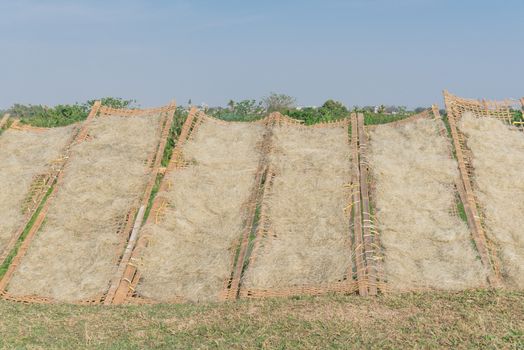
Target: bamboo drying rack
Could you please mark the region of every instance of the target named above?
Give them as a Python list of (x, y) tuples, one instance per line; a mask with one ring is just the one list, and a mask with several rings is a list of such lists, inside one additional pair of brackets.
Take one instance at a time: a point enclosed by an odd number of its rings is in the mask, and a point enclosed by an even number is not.
[[(301, 122), (278, 113), (273, 113), (266, 118), (253, 122), (263, 125), (265, 129), (262, 139), (258, 146), (261, 154), (255, 174), (254, 183), (243, 209), (244, 224), (236, 245), (238, 252), (231, 257), (230, 271), (219, 294), (219, 300), (233, 300), (239, 298), (286, 297), (298, 295), (320, 295), (330, 293), (358, 293), (362, 296), (388, 292), (387, 279), (383, 270), (380, 237), (372, 210), (375, 206), (374, 189), (375, 184), (369, 170), (368, 155), (369, 131), (378, 126), (365, 126), (363, 113), (352, 113), (350, 117), (343, 120), (307, 126)], [(348, 146), (352, 161), (347, 210), (348, 214), (348, 233), (352, 242), (347, 254), (351, 254), (352, 266), (348, 267), (349, 274), (337, 282), (315, 285), (290, 286), (279, 289), (264, 289), (248, 288), (242, 284), (244, 271), (254, 264), (266, 239), (271, 236), (270, 217), (266, 198), (271, 192), (275, 173), (269, 160), (272, 149), (272, 138), (274, 127), (305, 128), (352, 127), (348, 137)], [(63, 170), (73, 151), (74, 145), (89, 139), (89, 125), (94, 118), (115, 115), (129, 117), (143, 115), (161, 114), (161, 134), (156, 150), (149, 159), (150, 175), (146, 188), (138, 205), (130, 209), (120, 226), (122, 241), (117, 253), (116, 271), (109, 284), (108, 290), (89, 300), (77, 301), (78, 304), (150, 304), (158, 301), (145, 298), (135, 291), (142, 278), (138, 263), (151, 238), (139, 232), (154, 184), (161, 169), (160, 165), (173, 120), (175, 104), (146, 110), (132, 110), (116, 109), (103, 106), (97, 100), (86, 120), (68, 143), (56, 168), (49, 175), (47, 182), (49, 186), (34, 199), (37, 204), (26, 219), (26, 225), (14, 235), (12, 241), (16, 242), (53, 183), (52, 191), (9, 268), (0, 282), (0, 298), (27, 303), (54, 303), (50, 298), (33, 296), (13, 297), (7, 291), (8, 284), (45, 218), (51, 202), (62, 182)], [(511, 106), (515, 104), (511, 101), (481, 101), (458, 98), (445, 91), (444, 95), (453, 144), (448, 150), (450, 158), (455, 150), (461, 177), (455, 183), (457, 196), (464, 206), (468, 225), (483, 265), (490, 270), (489, 281), (492, 286), (500, 286), (500, 264), (496, 252), (497, 246), (486, 237), (482, 211), (475, 196), (472, 178), (471, 154), (467, 148), (465, 136), (456, 127), (464, 111), (470, 111), (481, 117), (495, 117), (511, 125), (513, 116)], [(169, 173), (188, 166), (183, 154), (183, 146), (194, 137), (202, 123), (214, 123), (225, 125), (244, 122), (229, 122), (210, 117), (192, 107), (184, 122), (170, 161), (165, 172)], [(387, 124), (396, 127), (424, 118), (432, 118), (438, 121), (440, 135), (449, 139), (448, 134), (436, 105), (429, 109), (408, 118)], [(165, 176), (161, 183), (159, 195), (154, 199), (147, 223), (155, 223), (161, 219), (168, 200), (160, 193), (170, 187)], [(261, 209), (255, 240), (251, 247), (250, 238), (254, 226), (257, 207)], [(15, 123), (10, 126), (19, 130), (31, 130), (38, 132), (40, 128), (34, 128)], [(178, 296), (170, 301), (176, 303), (187, 302), (185, 298)], [(8, 122), (7, 115), (0, 122), (0, 127)], [(524, 111), (524, 97), (520, 102)]]
[[(71, 147), (79, 128), (77, 127), (72, 132), (72, 136), (61, 151), (62, 156), (50, 163), (46, 172), (36, 175), (33, 179), (23, 204), (22, 209), (25, 214), (21, 225), (13, 233), (5, 248), (0, 253), (0, 265), (2, 265), (13, 250), (28, 224), (37, 210), (41, 205), (46, 194), (57, 179), (67, 160), (64, 156)], [(9, 129), (28, 132), (43, 132), (49, 129), (43, 128), (37, 128), (26, 125), (20, 125), (16, 119), (9, 127)], [(0, 128), (7, 124), (9, 117), (7, 113), (0, 122)]]
[[(74, 145), (84, 142), (89, 139), (89, 128), (91, 123), (95, 118), (115, 115), (125, 117), (160, 114), (159, 141), (155, 149), (148, 158), (149, 178), (145, 190), (140, 199), (141, 204), (140, 208), (147, 204), (159, 170), (162, 157), (170, 131), (176, 106), (174, 101), (165, 107), (150, 109), (116, 109), (100, 105), (100, 101), (96, 101), (92, 107), (87, 119), (83, 122), (79, 130), (63, 153), (61, 162), (56, 172), (56, 178), (51, 182), (54, 186), (30, 230), (4, 276), (0, 281), (0, 295), (2, 299), (25, 303), (57, 303), (53, 299), (41, 296), (13, 296), (8, 293), (8, 285), (40, 228), (48, 212), (50, 205), (63, 181), (65, 164), (74, 156)], [(132, 207), (117, 226), (119, 235), (122, 239), (122, 243), (115, 254), (117, 257), (116, 262), (118, 266), (117, 272), (121, 270), (122, 260), (126, 258), (127, 249), (122, 253), (121, 247), (127, 242), (128, 246), (133, 244), (133, 235), (132, 228), (133, 224), (138, 225), (141, 218), (139, 214), (142, 210)], [(96, 304), (107, 303), (106, 299), (110, 299), (114, 290), (116, 276), (109, 282), (109, 289), (88, 300), (79, 300), (74, 304)]]
[[(340, 281), (332, 283), (290, 286), (279, 289), (263, 289), (249, 288), (243, 285), (241, 276), (237, 294), (239, 298), (286, 297), (300, 295), (321, 295), (331, 293), (356, 293), (359, 289), (359, 284), (365, 283), (362, 280), (358, 281), (351, 271), (350, 276), (342, 276)], [(276, 175), (273, 170), (271, 164), (268, 164), (265, 177), (265, 183), (262, 192), (260, 217), (252, 252), (248, 256), (244, 256), (242, 262), (247, 259), (248, 263), (247, 267), (254, 265), (265, 241), (273, 237), (271, 230), (270, 218), (268, 203), (263, 199), (271, 194), (273, 179)], [(352, 124), (357, 120), (347, 118), (337, 121), (317, 124), (310, 126), (304, 125), (298, 121), (282, 115), (278, 112), (271, 115), (272, 120), (268, 127), (283, 126), (298, 128), (322, 128), (343, 127), (347, 129), (351, 122), (353, 134), (357, 127)], [(356, 140), (348, 135), (348, 147), (354, 161), (356, 156), (353, 151), (355, 150), (353, 144)], [(353, 200), (352, 192), (348, 197), (349, 204), (348, 208), (355, 208)], [(348, 253), (354, 258), (353, 246), (348, 248)], [(353, 166), (351, 173), (352, 173), (350, 181), (356, 181)], [(351, 209), (348, 216), (348, 227), (350, 226), (351, 214)], [(347, 270), (352, 271), (352, 266), (349, 266)], [(356, 184), (349, 183), (350, 188)], [(352, 235), (349, 231), (347, 235)], [(271, 152), (271, 146), (268, 151)]]
[[(451, 94), (446, 89), (443, 93), (452, 137), (461, 176), (462, 184), (464, 191), (463, 195), (468, 206), (467, 214), (471, 215), (471, 222), (474, 228), (474, 240), (478, 250), (482, 263), (489, 272), (489, 282), (492, 287), (502, 287), (501, 264), (498, 254), (499, 248), (494, 240), (490, 239), (486, 233), (484, 210), (480, 204), (475, 193), (474, 170), (472, 163), (472, 154), (467, 145), (467, 137), (459, 129), (457, 125), (465, 112), (470, 112), (479, 118), (489, 117), (498, 119), (509, 125), (513, 124), (513, 109), (517, 102), (510, 99), (500, 101), (478, 100), (462, 98)], [(519, 101), (524, 108), (524, 98)]]

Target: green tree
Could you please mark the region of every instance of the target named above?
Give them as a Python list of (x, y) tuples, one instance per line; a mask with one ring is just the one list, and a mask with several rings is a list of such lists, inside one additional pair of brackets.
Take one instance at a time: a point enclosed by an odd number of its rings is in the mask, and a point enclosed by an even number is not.
[(341, 102), (330, 99), (329, 99), (322, 105), (321, 109), (321, 113), (326, 116), (330, 116), (333, 119), (338, 119), (346, 117), (349, 112), (346, 106), (341, 103)]

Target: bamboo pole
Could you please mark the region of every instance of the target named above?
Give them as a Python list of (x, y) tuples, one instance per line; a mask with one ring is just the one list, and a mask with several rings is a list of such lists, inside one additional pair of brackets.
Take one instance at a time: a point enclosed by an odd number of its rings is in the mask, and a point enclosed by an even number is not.
[(354, 113), (351, 114), (351, 138), (352, 160), (352, 178), (353, 194), (352, 198), (353, 210), (353, 223), (354, 241), (355, 261), (357, 273), (357, 281), (359, 293), (362, 296), (367, 296), (368, 292), (368, 287), (366, 275), (366, 265), (364, 259), (364, 244), (362, 226), (362, 221), (360, 171), (360, 158), (358, 142), (359, 131), (357, 115)]

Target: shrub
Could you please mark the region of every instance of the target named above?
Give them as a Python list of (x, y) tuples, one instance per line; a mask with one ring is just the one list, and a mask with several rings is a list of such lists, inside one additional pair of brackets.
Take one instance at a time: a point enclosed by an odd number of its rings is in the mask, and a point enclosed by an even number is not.
[[(41, 105), (29, 105), (15, 104), (7, 111), (12, 117), (20, 119), (22, 123), (38, 127), (57, 127), (72, 124), (86, 119), (92, 106), (96, 100), (90, 100), (82, 104), (77, 103), (73, 104), (59, 105), (53, 107), (49, 107)], [(115, 108), (128, 108), (137, 101), (133, 100), (125, 100), (121, 98), (107, 97), (100, 99), (103, 105)]]
[(71, 105), (58, 105), (54, 107), (50, 107), (39, 105), (27, 105), (15, 104), (9, 111), (12, 117), (19, 118), (22, 123), (28, 124), (39, 127), (54, 127), (67, 125), (86, 119), (89, 109), (86, 105), (77, 104)]
[[(99, 101), (100, 100), (102, 105), (114, 108), (133, 108), (137, 101), (134, 99), (130, 99), (128, 100), (120, 98), (110, 97), (105, 97), (98, 99)], [(95, 99), (93, 100), (89, 100), (85, 103), (89, 106), (89, 108), (98, 100)]]
[(212, 108), (208, 110), (208, 113), (213, 116), (220, 119), (230, 121), (251, 121), (259, 119), (264, 117), (266, 111), (263, 107), (261, 102), (257, 102), (256, 100), (244, 100), (237, 102), (230, 100), (228, 104), (228, 108)]
[(348, 116), (349, 112), (347, 108), (340, 102), (329, 99), (322, 106), (318, 108), (312, 107), (307, 107), (299, 109), (291, 109), (286, 111), (285, 113), (292, 118), (304, 121), (305, 124), (309, 125), (321, 122), (325, 122), (337, 120), (342, 119)]

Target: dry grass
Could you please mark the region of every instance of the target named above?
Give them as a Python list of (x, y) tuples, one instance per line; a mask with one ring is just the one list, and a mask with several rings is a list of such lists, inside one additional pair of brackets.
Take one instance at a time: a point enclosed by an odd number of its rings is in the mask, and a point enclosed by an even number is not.
[(231, 263), (243, 226), (242, 208), (248, 199), (254, 182), (259, 156), (257, 145), (261, 140), (264, 129), (261, 125), (236, 123), (229, 125), (216, 124), (212, 121), (204, 121), (193, 139), (184, 146), (183, 156), (190, 164), (187, 168), (175, 170), (165, 178), (173, 184), (168, 190), (157, 194), (164, 197), (170, 202), (159, 222), (146, 225), (141, 234), (152, 236), (140, 267), (144, 279), (139, 285), (138, 291), (145, 296), (166, 302), (179, 296), (192, 301), (216, 300), (231, 269)]
[(249, 265), (244, 282), (246, 288), (280, 288), (336, 282), (351, 274), (351, 256), (349, 230), (349, 217), (344, 211), (344, 207), (348, 204), (349, 194), (344, 185), (350, 183), (350, 152), (347, 127), (313, 128), (284, 126), (275, 128), (272, 143), (273, 149), (270, 155), (270, 163), (275, 173), (272, 188), (265, 197), (270, 225), (270, 234), (261, 240), (261, 244), (256, 252), (256, 259)]
[(456, 215), (451, 214), (455, 204), (454, 182), (459, 176), (456, 162), (449, 157), (446, 144), (447, 140), (439, 135), (436, 122), (427, 118), (397, 127), (385, 125), (377, 127), (370, 135), (370, 167), (376, 183), (376, 215), (379, 225), (380, 238), (384, 248), (384, 267), (389, 287), (396, 290), (423, 289), (427, 288), (453, 290), (486, 286), (486, 274), (472, 245), (468, 226)]
[(486, 217), (487, 231), (497, 243), (500, 248), (500, 255), (502, 262), (503, 273), (509, 286), (524, 289), (524, 234), (522, 228), (524, 224), (524, 203), (522, 199), (524, 194), (524, 133), (511, 129), (499, 120), (490, 118), (477, 118), (469, 113), (465, 113), (459, 124), (459, 129), (467, 135), (467, 144), (473, 155), (473, 159), (475, 190)]
[(363, 348), (370, 349), (440, 349), (444, 348), (463, 349), (524, 349), (524, 293), (503, 291), (467, 291), (458, 293), (447, 292), (392, 295), (375, 298), (364, 298), (356, 296), (331, 296), (311, 298), (273, 299), (218, 304), (133, 306), (123, 307), (100, 307), (60, 305), (25, 305), (0, 301), (0, 348), (73, 349), (79, 348), (98, 349), (209, 349), (282, 349), (286, 348), (333, 349)]
[(66, 166), (63, 181), (50, 207), (45, 223), (32, 244), (10, 283), (8, 291), (15, 295), (34, 295), (50, 297), (59, 301), (74, 301), (96, 297), (105, 291), (116, 266), (117, 248), (124, 237), (117, 235), (116, 225), (123, 220), (131, 206), (137, 203), (145, 187), (148, 177), (147, 157), (153, 152), (160, 136), (160, 120), (158, 116), (123, 117), (113, 116), (96, 118), (90, 127), (90, 139), (75, 146), (71, 159)]
[(57, 159), (70, 139), (73, 127), (56, 128), (38, 132), (32, 131), (21, 131), (9, 129), (0, 137), (0, 212), (2, 216), (0, 223), (0, 253), (4, 251), (5, 246), (16, 231), (23, 225), (26, 214), (24, 210), (24, 203), (29, 194), (31, 185), (36, 176), (45, 174), (51, 170), (52, 162)]

